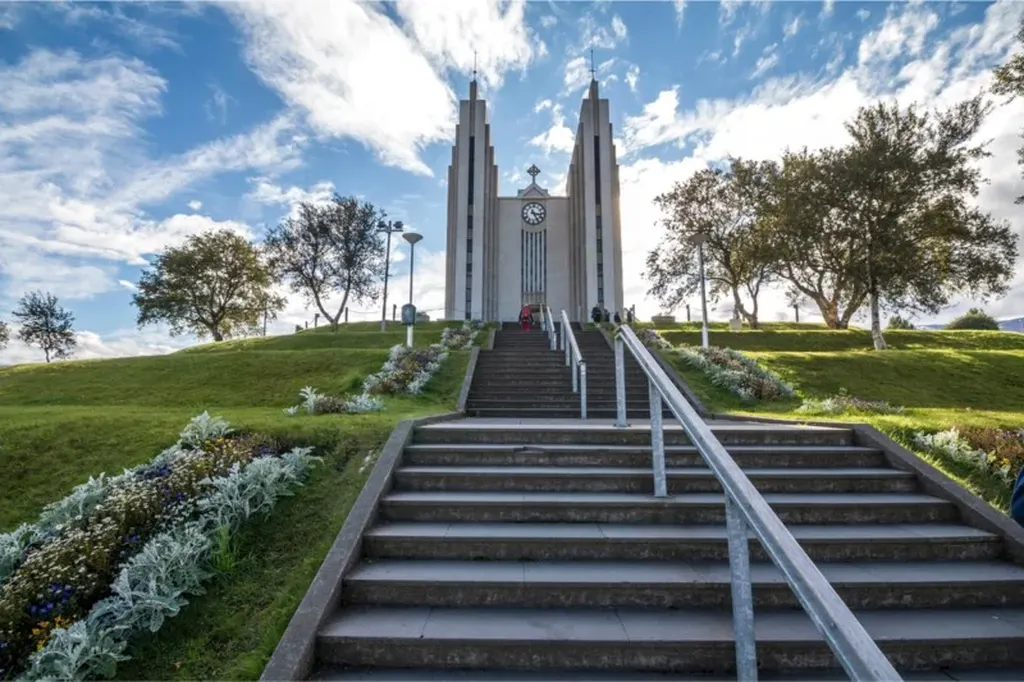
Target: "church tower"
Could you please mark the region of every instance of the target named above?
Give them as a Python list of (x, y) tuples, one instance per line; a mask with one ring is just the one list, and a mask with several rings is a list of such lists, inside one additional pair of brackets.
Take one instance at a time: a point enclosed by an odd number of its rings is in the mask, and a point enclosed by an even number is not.
[(484, 302), (494, 298), (495, 270), (490, 247), (494, 240), (496, 226), (497, 172), (486, 114), (486, 103), (478, 97), (478, 87), (474, 72), (469, 99), (459, 102), (459, 121), (456, 127), (456, 141), (452, 151), (452, 162), (448, 169), (448, 196), (446, 254), (446, 290), (445, 319), (495, 320), (496, 311)]
[(486, 103), (479, 98), (475, 72), (468, 99), (459, 102), (459, 115), (448, 178), (445, 320), (515, 321), (522, 305), (549, 306), (556, 318), (564, 308), (571, 321), (586, 321), (594, 305), (612, 312), (623, 312), (621, 241), (618, 167), (610, 122), (608, 99), (600, 99), (598, 82), (594, 78), (582, 103), (564, 196), (554, 196), (536, 181), (542, 171), (532, 164), (528, 171), (532, 181), (513, 196), (497, 197), (498, 174), (486, 111)]

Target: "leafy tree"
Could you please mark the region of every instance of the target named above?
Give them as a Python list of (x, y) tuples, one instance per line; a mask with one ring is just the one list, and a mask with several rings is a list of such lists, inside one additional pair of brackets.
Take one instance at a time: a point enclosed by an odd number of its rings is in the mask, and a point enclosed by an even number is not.
[(60, 306), (56, 297), (49, 293), (35, 291), (23, 296), (12, 316), (21, 324), (16, 336), (27, 345), (34, 345), (43, 350), (47, 364), (53, 359), (63, 359), (71, 356), (77, 344), (73, 329), (74, 317), (72, 313)]
[(804, 298), (817, 306), (825, 324), (832, 329), (847, 329), (854, 315), (863, 305), (866, 294), (850, 259), (855, 243), (854, 236), (835, 208), (837, 201), (834, 175), (841, 171), (834, 148), (809, 153), (806, 149), (798, 152), (787, 151), (780, 162), (763, 161), (739, 167), (740, 185), (754, 203), (759, 217), (761, 247), (765, 259), (788, 286), (788, 302), (792, 305)]
[(935, 314), (957, 293), (970, 293), (975, 299), (1004, 294), (1013, 275), (1018, 242), (1008, 223), (998, 221), (973, 205), (982, 181), (976, 160), (989, 155), (984, 144), (971, 144), (989, 110), (980, 95), (942, 111), (922, 113), (915, 108), (883, 103), (861, 109), (855, 119), (846, 126), (853, 142), (835, 156), (830, 174), (834, 186), (829, 198), (852, 250), (844, 268), (855, 277), (868, 296), (872, 334), (876, 351), (887, 348), (881, 328), (881, 309), (918, 311)]
[(133, 302), (138, 309), (137, 323), (139, 327), (163, 321), (169, 325), (171, 336), (191, 332), (202, 338), (209, 336), (215, 341), (256, 330), (265, 315), (272, 320), (284, 305), (284, 299), (271, 293), (275, 282), (272, 271), (255, 247), (240, 235), (228, 230), (218, 230), (189, 237), (182, 246), (167, 249), (156, 257), (150, 270), (143, 272)]
[[(290, 285), (293, 291), (303, 294), (333, 326), (337, 326), (350, 299), (357, 301), (376, 299), (384, 276), (385, 244), (378, 225), (385, 215), (368, 202), (361, 202), (355, 197), (342, 197), (336, 194), (328, 203), (319, 205), (308, 203), (300, 204), (297, 217), (287, 219), (267, 233), (265, 244), (275, 269)], [(342, 293), (341, 303), (333, 314), (326, 309), (327, 298)]]
[(986, 330), (997, 331), (1000, 329), (996, 320), (979, 308), (971, 308), (967, 313), (953, 320), (946, 325), (946, 329), (955, 330)]
[[(762, 250), (754, 204), (741, 189), (733, 172), (720, 169), (704, 169), (655, 199), (664, 216), (661, 222), (667, 231), (658, 248), (648, 253), (646, 278), (652, 283), (649, 293), (657, 297), (667, 309), (674, 309), (687, 297), (699, 290), (700, 282), (698, 251), (692, 241), (698, 234), (707, 237), (703, 247), (709, 298), (716, 302), (722, 295), (731, 295), (735, 311), (753, 328), (758, 328), (758, 297), (763, 287), (773, 280), (773, 271)], [(744, 167), (743, 160), (732, 159), (732, 167)], [(750, 301), (749, 308), (743, 296)]]
[[(994, 76), (993, 92), (998, 95), (1008, 95), (1011, 100), (1018, 96), (1024, 96), (1024, 49), (1012, 55), (1007, 63), (995, 69)], [(1017, 35), (1018, 42), (1024, 43), (1024, 18), (1022, 18)], [(1018, 163), (1024, 167), (1024, 145), (1018, 151)], [(1016, 203), (1024, 205), (1024, 195), (1017, 198)], [(1024, 129), (1021, 134), (1024, 139)]]
[(909, 320), (897, 314), (890, 316), (887, 326), (887, 329), (894, 330), (912, 330), (916, 328)]
[(7, 345), (9, 341), (9, 330), (8, 326), (4, 321), (0, 320), (0, 350), (3, 350)]

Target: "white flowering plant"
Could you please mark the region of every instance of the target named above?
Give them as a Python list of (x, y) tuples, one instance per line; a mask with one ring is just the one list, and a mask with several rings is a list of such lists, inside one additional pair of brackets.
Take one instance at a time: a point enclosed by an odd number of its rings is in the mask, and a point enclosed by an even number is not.
[(463, 350), (468, 349), (473, 346), (482, 326), (478, 321), (467, 321), (459, 328), (446, 327), (442, 332), (440, 345), (449, 350)]
[(823, 399), (805, 399), (796, 411), (803, 414), (814, 415), (863, 414), (878, 414), (899, 415), (905, 412), (904, 407), (879, 400), (866, 400), (849, 395), (847, 391), (841, 388), (837, 394)]
[(954, 427), (943, 431), (932, 433), (921, 431), (915, 433), (911, 439), (914, 447), (922, 452), (943, 457), (966, 466), (979, 472), (993, 476), (1007, 486), (1012, 487), (1024, 463), (1024, 429), (1009, 430), (996, 428), (967, 426), (962, 428)]
[(187, 595), (203, 593), (202, 583), (211, 575), (209, 565), (215, 541), (224, 531), (233, 532), (255, 515), (268, 513), (280, 498), (291, 494), (305, 479), (316, 458), (311, 455), (312, 448), (297, 448), (280, 455), (257, 458), (244, 467), (234, 464), (226, 475), (205, 480), (210, 492), (198, 501), (196, 517), (152, 537), (132, 558), (125, 562), (111, 584), (108, 596), (96, 602), (84, 617), (72, 623), (53, 629), (44, 646), (31, 656), (24, 678), (31, 680), (82, 680), (114, 676), (117, 663), (128, 659), (125, 651), (132, 636), (145, 632), (157, 632), (168, 617), (173, 617), (188, 603)]
[(671, 350), (672, 346), (660, 333), (653, 329), (646, 328), (642, 328), (637, 331), (637, 338), (647, 347), (654, 350)]
[(706, 348), (700, 347), (681, 346), (675, 351), (689, 366), (700, 371), (707, 376), (711, 383), (736, 395), (745, 401), (751, 402), (776, 400), (790, 398), (795, 395), (794, 389), (775, 374), (758, 365), (756, 361), (733, 349), (713, 347)]
[(300, 393), (301, 403), (284, 410), (289, 415), (337, 413), (357, 414), (384, 410), (384, 404), (380, 396), (387, 395), (419, 395), (427, 384), (439, 370), (452, 350), (463, 350), (471, 347), (483, 326), (479, 321), (467, 321), (459, 328), (447, 327), (443, 329), (440, 342), (424, 348), (411, 348), (402, 344), (395, 345), (391, 348), (387, 359), (379, 371), (369, 376), (364, 380), (361, 394), (339, 397), (318, 393), (314, 387), (306, 386)]
[(149, 462), (110, 479), (94, 478), (76, 489), (67, 498), (46, 508), (36, 524), (24, 526), (0, 538), (6, 580), (0, 586), (0, 679), (20, 672), (31, 652), (43, 649), (54, 633), (80, 619), (106, 594), (119, 570), (152, 538), (203, 515), (202, 498), (217, 491), (213, 480), (246, 471), (256, 460), (278, 458), (281, 448), (272, 440), (262, 435), (232, 435), (225, 421), (202, 414), (187, 426), (177, 444)]

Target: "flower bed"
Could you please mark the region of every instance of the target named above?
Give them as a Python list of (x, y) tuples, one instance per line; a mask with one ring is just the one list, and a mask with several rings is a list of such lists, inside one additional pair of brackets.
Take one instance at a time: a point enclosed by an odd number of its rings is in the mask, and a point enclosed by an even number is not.
[(761, 367), (753, 360), (732, 349), (712, 347), (708, 348), (681, 346), (675, 351), (689, 366), (704, 373), (713, 384), (734, 394), (746, 401), (765, 401), (793, 397), (794, 390), (773, 373)]
[(300, 393), (301, 404), (285, 409), (287, 413), (293, 415), (303, 411), (308, 414), (345, 413), (355, 414), (383, 410), (383, 403), (379, 396), (386, 395), (419, 395), (424, 387), (439, 370), (451, 350), (463, 350), (472, 346), (482, 326), (479, 322), (467, 322), (460, 328), (444, 328), (440, 342), (424, 348), (410, 348), (401, 344), (392, 347), (387, 360), (378, 372), (364, 379), (362, 395), (338, 397), (317, 393), (313, 387), (304, 387)]
[(968, 466), (977, 471), (993, 476), (1009, 487), (1013, 487), (1017, 475), (1024, 463), (1024, 430), (1008, 430), (978, 427), (954, 428), (935, 433), (917, 432), (912, 437), (913, 446), (929, 455), (939, 455)]
[(26, 670), (29, 678), (79, 679), (111, 675), (131, 635), (144, 630), (157, 631), (166, 616), (174, 615), (186, 602), (183, 595), (197, 591), (206, 574), (202, 568), (215, 536), (224, 526), (233, 530), (250, 515), (268, 509), (304, 477), (313, 459), (306, 448), (282, 454), (276, 443), (260, 435), (232, 435), (227, 422), (204, 413), (190, 422), (176, 444), (149, 462), (110, 479), (99, 477), (76, 488), (67, 498), (45, 509), (39, 520), (0, 537), (0, 563), (4, 568), (4, 581), (0, 588), (0, 677), (7, 678)]
[(905, 410), (902, 406), (893, 405), (885, 401), (873, 401), (861, 399), (850, 395), (842, 388), (837, 395), (828, 397), (824, 399), (806, 399), (796, 411), (803, 414), (824, 415), (853, 414), (903, 414)]

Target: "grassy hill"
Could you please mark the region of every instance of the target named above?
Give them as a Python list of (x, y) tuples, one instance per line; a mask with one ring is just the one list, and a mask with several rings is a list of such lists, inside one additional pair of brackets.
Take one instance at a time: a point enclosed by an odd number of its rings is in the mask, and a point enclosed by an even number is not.
[[(358, 391), (364, 377), (380, 369), (391, 345), (405, 341), (404, 327), (381, 333), (378, 325), (348, 325), (336, 331), (320, 328), (295, 334), (199, 346), (165, 356), (0, 367), (0, 533), (35, 518), (43, 506), (63, 497), (76, 485), (101, 472), (112, 474), (150, 459), (173, 442), (189, 419), (203, 410), (225, 417), (236, 428), (266, 432), (291, 445), (315, 445), (325, 459), (299, 494), (280, 503), (270, 518), (244, 529), (234, 550), (236, 568), (214, 580), (211, 589), (147, 641), (142, 641), (130, 651), (134, 659), (117, 670), (120, 679), (194, 679), (257, 678), (359, 492), (370, 468), (364, 458), (381, 447), (396, 423), (404, 418), (453, 410), (470, 353), (454, 352), (418, 398), (385, 398), (385, 412), (360, 415), (287, 416), (282, 410), (298, 402), (298, 391), (307, 384), (335, 396)], [(417, 327), (416, 345), (439, 341), (443, 324), (431, 323)]]
[[(802, 420), (853, 421), (871, 423), (908, 446), (915, 431), (936, 431), (969, 426), (1017, 429), (1024, 426), (1024, 335), (1001, 332), (959, 331), (892, 331), (885, 334), (890, 349), (881, 353), (871, 350), (870, 332), (862, 330), (830, 331), (817, 328), (790, 328), (734, 332), (718, 330), (709, 333), (711, 345), (739, 350), (773, 372), (796, 390), (796, 399), (749, 404), (711, 383), (708, 378), (670, 354), (666, 355), (711, 411)], [(847, 414), (813, 418), (796, 412), (804, 399), (822, 399), (844, 392), (863, 400), (884, 401), (906, 408), (903, 414)], [(997, 507), (1005, 508), (1009, 494), (1003, 485), (969, 473), (954, 462), (934, 462)], [(665, 339), (675, 344), (700, 344), (700, 331), (672, 328), (658, 330)]]

